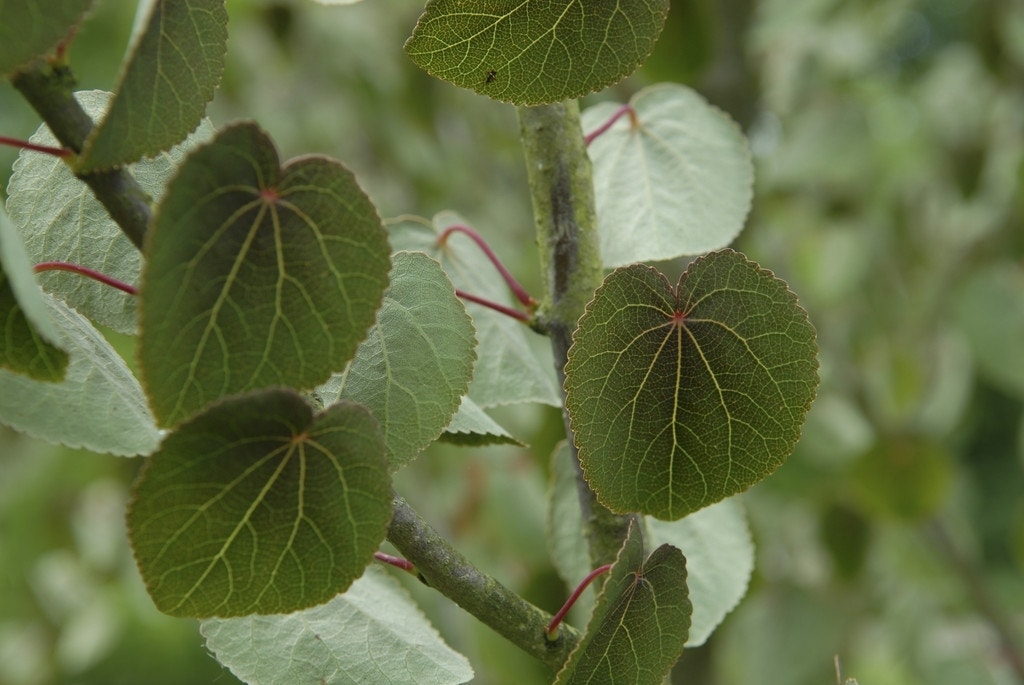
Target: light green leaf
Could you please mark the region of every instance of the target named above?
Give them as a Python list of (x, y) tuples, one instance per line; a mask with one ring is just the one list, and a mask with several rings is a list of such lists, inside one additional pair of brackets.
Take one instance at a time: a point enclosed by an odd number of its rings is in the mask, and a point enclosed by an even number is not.
[[(64, 161), (49, 155), (23, 151), (15, 162), (9, 186), (8, 211), (22, 236), (31, 262), (62, 261), (85, 266), (132, 285), (138, 284), (142, 260), (141, 254), (117, 226), (87, 186), (76, 179)], [(59, 271), (49, 271), (37, 275), (42, 288), (63, 300), (93, 321), (125, 334), (136, 333), (136, 299), (122, 292), (77, 274)], [(157, 201), (163, 195), (166, 184), (190, 149), (212, 137), (214, 127), (205, 119), (196, 131), (182, 144), (167, 152), (130, 166), (130, 170), (145, 191)], [(74, 95), (87, 113), (96, 120), (102, 115), (110, 101), (110, 94), (102, 91), (80, 91)], [(57, 141), (44, 124), (29, 140), (37, 145), (56, 145)]]
[[(551, 561), (568, 587), (575, 587), (593, 570), (588, 549), (581, 506), (577, 486), (574, 458), (567, 442), (563, 441), (554, 450), (551, 457), (551, 480), (548, 493), (546, 531)], [(593, 593), (587, 591), (579, 599), (572, 610), (580, 615), (589, 616), (593, 607)]]
[(1019, 264), (1005, 262), (989, 265), (972, 275), (959, 293), (955, 310), (960, 327), (968, 339), (980, 371), (988, 381), (1019, 398), (1024, 398), (1024, 340), (1024, 271)]
[(230, 619), (210, 619), (203, 622), (200, 629), (214, 655), (239, 678), (250, 685), (334, 685), (364, 683), (387, 683), (391, 685), (444, 685), (468, 682), (474, 675), (467, 659), (447, 646), (406, 591), (382, 570), (371, 567), (346, 592), (323, 605), (288, 615), (252, 616)]
[(649, 547), (669, 544), (679, 548), (687, 559), (687, 583), (693, 610), (687, 647), (702, 646), (727, 614), (735, 608), (746, 593), (754, 565), (754, 547), (742, 505), (734, 499), (728, 499), (694, 513), (678, 521), (668, 522), (645, 516)]
[(381, 424), (392, 471), (407, 463), (441, 434), (457, 410), (461, 397), (468, 389), (476, 356), (473, 325), (454, 289), (437, 262), (418, 252), (399, 252), (394, 257), (391, 282), (373, 326), (346, 372), (333, 376), (316, 394), (328, 404), (340, 398), (356, 401), (369, 409)]
[(632, 73), (652, 51), (668, 12), (669, 0), (620, 0), (614, 3), (577, 0), (504, 0), (467, 4), (459, 0), (430, 0), (405, 46), (406, 52), (419, 67), (439, 78), (507, 103), (535, 105), (576, 98), (613, 84)]
[[(614, 267), (646, 260), (665, 260), (684, 255), (694, 255), (725, 247), (740, 233), (751, 204), (753, 177), (752, 161), (745, 137), (733, 121), (691, 89), (675, 84), (661, 84), (639, 91), (629, 102), (635, 113), (636, 123), (625, 115), (587, 147), (594, 164), (594, 180), (602, 258), (606, 266)], [(597, 130), (619, 107), (614, 103), (602, 103), (583, 112), (582, 123), (585, 131)]]
[(815, 332), (787, 285), (736, 252), (724, 250), (693, 261), (675, 288), (656, 270), (640, 265), (618, 269), (605, 279), (580, 321), (566, 365), (566, 402), (585, 475), (601, 501), (615, 511), (644, 513), (672, 521), (749, 487), (777, 469), (792, 452), (818, 383)]
[(481, 408), (468, 397), (463, 397), (458, 410), (439, 439), (444, 442), (464, 446), (480, 446), (506, 444), (522, 446), (525, 445), (510, 434)]
[(59, 332), (50, 317), (38, 285), (32, 272), (32, 265), (16, 232), (5, 212), (0, 206), (0, 324), (1, 328), (0, 367), (19, 373), (39, 381), (58, 381), (63, 379), (68, 363), (68, 355), (58, 344)]
[[(754, 548), (741, 505), (734, 498), (710, 506), (678, 521), (666, 522), (644, 516), (648, 548), (669, 544), (680, 549), (686, 557), (689, 594), (693, 609), (687, 646), (700, 646), (746, 593), (754, 562)], [(562, 443), (552, 456), (552, 477), (548, 505), (548, 536), (551, 558), (559, 573), (570, 587), (579, 583), (591, 570), (576, 482), (575, 469), (567, 443)], [(589, 615), (592, 604), (591, 594), (587, 591), (574, 608), (584, 615)]]
[(45, 3), (23, 1), (17, 2), (0, 2), (0, 76), (4, 76), (30, 61), (52, 50), (59, 42), (70, 34), (92, 6), (92, 0), (49, 0)]
[(348, 5), (355, 4), (363, 0), (313, 0), (316, 2), (323, 5)]
[(77, 164), (78, 172), (87, 172), (127, 164), (168, 149), (185, 139), (201, 122), (207, 103), (212, 99), (223, 69), (227, 40), (227, 15), (223, 0), (157, 0), (147, 4), (148, 21), (138, 34), (123, 67), (113, 101), (103, 121), (94, 128), (86, 141)]
[(158, 609), (173, 616), (220, 617), (290, 612), (320, 604), (343, 592), (360, 576), (384, 537), (391, 514), (390, 481), (378, 424), (367, 410), (351, 402), (341, 402), (314, 416), (311, 408), (294, 392), (274, 388), (224, 400), (178, 427), (151, 457), (135, 485), (128, 513), (129, 534), (139, 570)]
[(171, 183), (155, 217), (147, 243), (141, 293), (140, 365), (153, 410), (162, 425), (174, 424), (223, 396), (276, 385), (311, 389), (347, 364), (372, 324), (387, 284), (390, 249), (376, 210), (346, 168), (331, 159), (314, 156), (299, 158), (280, 168), (277, 152), (268, 136), (253, 124), (238, 124), (221, 131), (213, 141), (192, 153)]
[(658, 547), (647, 559), (643, 559), (643, 538), (634, 526), (630, 532), (605, 584), (584, 638), (558, 675), (556, 685), (598, 684), (603, 685), (660, 685), (684, 649), (690, 622), (691, 607), (687, 596), (686, 561), (679, 550), (669, 545)]
[(73, 447), (125, 456), (150, 453), (157, 445), (159, 434), (139, 384), (124, 362), (101, 334), (82, 316), (51, 296), (44, 294), (50, 316), (60, 333), (60, 345), (68, 352), (70, 359), (63, 382), (55, 383), (37, 381), (0, 369), (0, 421), (20, 431), (45, 440)]
[[(556, 383), (549, 345), (539, 347), (532, 344), (529, 330), (520, 322), (480, 305), (466, 303), (477, 331), (478, 358), (468, 396), (482, 408), (525, 402), (538, 402), (555, 406), (562, 405)], [(432, 227), (412, 221), (406, 221), (388, 226), (395, 249), (422, 251), (439, 261), (456, 289), (483, 297), (498, 303), (513, 306), (507, 287), (485, 256), (471, 239), (460, 233), (450, 235), (444, 245), (438, 246), (438, 235), (452, 225), (467, 223), (451, 211), (435, 215)]]

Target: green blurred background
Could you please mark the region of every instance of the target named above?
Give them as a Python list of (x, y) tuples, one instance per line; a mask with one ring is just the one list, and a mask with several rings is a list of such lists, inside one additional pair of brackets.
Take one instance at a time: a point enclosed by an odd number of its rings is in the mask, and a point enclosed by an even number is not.
[[(862, 685), (980, 685), (1022, 683), (1024, 637), (1024, 3), (1011, 0), (676, 0), (655, 56), (629, 80), (591, 98), (623, 100), (648, 83), (673, 80), (693, 86), (739, 121), (751, 138), (757, 169), (754, 210), (737, 246), (792, 284), (820, 334), (822, 385), (797, 450), (783, 469), (743, 497), (758, 548), (750, 594), (705, 646), (685, 653), (672, 682), (717, 685), (818, 685), (836, 682), (834, 658)], [(422, 75), (400, 50), (423, 5), (419, 0), (368, 0), (351, 7), (331, 8), (304, 1), (230, 0), (228, 71), (209, 113), (215, 124), (254, 118), (276, 138), (284, 157), (316, 151), (340, 158), (354, 170), (384, 216), (455, 209), (485, 234), (519, 278), (539, 291), (529, 204), (513, 109)], [(236, 682), (206, 653), (194, 622), (158, 615), (143, 590), (126, 544), (122, 509), (139, 462), (53, 447), (0, 428), (0, 685)], [(547, 459), (562, 427), (551, 408), (507, 407), (498, 416), (530, 449), (433, 447), (398, 476), (398, 488), (475, 562), (550, 611), (567, 595), (543, 549)], [(471, 658), (480, 684), (545, 683), (550, 674), (435, 593), (409, 584), (449, 643)], [(112, 88), (133, 20), (133, 3), (103, 0), (72, 46), (71, 59), (82, 88)], [(27, 138), (39, 121), (6, 82), (0, 85), (0, 133)], [(0, 147), (0, 180), (5, 188), (16, 152)], [(661, 265), (674, 278), (686, 263)], [(117, 341), (129, 359), (131, 341)]]

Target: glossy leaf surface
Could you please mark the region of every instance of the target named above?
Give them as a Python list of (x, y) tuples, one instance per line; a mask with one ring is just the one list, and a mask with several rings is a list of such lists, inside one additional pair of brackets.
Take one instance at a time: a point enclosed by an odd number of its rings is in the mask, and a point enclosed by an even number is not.
[(334, 376), (317, 394), (328, 403), (340, 398), (353, 400), (370, 409), (382, 426), (391, 469), (399, 469), (438, 437), (449, 423), (470, 383), (475, 357), (475, 338), (472, 322), (439, 264), (420, 252), (401, 252), (395, 255), (390, 284), (375, 323), (346, 372)]
[(0, 332), (0, 367), (40, 381), (57, 381), (63, 379), (68, 363), (68, 354), (57, 345), (60, 338), (57, 328), (51, 319), (41, 292), (32, 272), (32, 267), (19, 238), (5, 212), (0, 206)]
[(74, 28), (93, 4), (92, 0), (50, 0), (44, 3), (23, 1), (0, 3), (0, 75), (6, 75), (33, 59), (53, 50)]
[(95, 127), (86, 142), (77, 166), (83, 172), (123, 165), (168, 149), (185, 139), (199, 124), (219, 82), (224, 63), (227, 41), (227, 14), (223, 0), (157, 0), (148, 4), (150, 13), (125, 62), (113, 102), (102, 122)]
[[(87, 186), (75, 179), (68, 165), (60, 158), (24, 151), (16, 160), (9, 186), (8, 207), (32, 262), (63, 261), (90, 268), (133, 286), (138, 286), (142, 257)], [(60, 271), (48, 271), (37, 275), (41, 286), (95, 322), (127, 335), (137, 331), (136, 299), (118, 290), (76, 274)], [(214, 136), (212, 124), (205, 119), (187, 140), (169, 151), (128, 166), (142, 188), (157, 202), (162, 197), (167, 183), (189, 150)], [(112, 96), (105, 91), (79, 91), (74, 95), (85, 111), (95, 120), (101, 119)], [(57, 140), (44, 124), (29, 138), (33, 144), (57, 146)]]
[(817, 387), (816, 333), (785, 284), (735, 251), (708, 254), (692, 263), (675, 288), (656, 270), (640, 265), (621, 268), (608, 276), (581, 319), (566, 366), (567, 406), (586, 478), (602, 501), (615, 511), (637, 511), (672, 521), (750, 487), (780, 466), (793, 449)]
[(0, 421), (20, 431), (44, 440), (72, 447), (124, 456), (151, 453), (158, 443), (159, 433), (139, 383), (122, 359), (102, 335), (85, 317), (50, 295), (44, 294), (48, 315), (59, 332), (61, 347), (69, 353), (69, 363), (62, 382), (41, 382), (0, 368)]
[(405, 48), (412, 60), (429, 74), (504, 102), (533, 105), (577, 98), (617, 82), (632, 73), (651, 52), (665, 20), (669, 5), (668, 0), (620, 0), (614, 3), (577, 0), (493, 0), (468, 4), (458, 0), (430, 0)]
[[(536, 346), (533, 334), (521, 322), (477, 304), (467, 303), (466, 307), (476, 326), (479, 352), (469, 396), (482, 408), (525, 402), (539, 402), (560, 407), (561, 399), (555, 383), (549, 345)], [(397, 249), (422, 251), (439, 261), (456, 289), (473, 294), (510, 307), (514, 306), (506, 285), (477, 245), (465, 235), (453, 232), (442, 245), (438, 241), (441, 233), (451, 226), (466, 223), (457, 214), (444, 212), (434, 217), (432, 225), (408, 221), (389, 226), (392, 242)]]
[(128, 514), (129, 533), (139, 570), (157, 607), (169, 615), (202, 617), (291, 612), (328, 601), (360, 576), (383, 538), (391, 515), (390, 481), (378, 424), (367, 410), (352, 403), (339, 403), (316, 415), (300, 396), (286, 390), (267, 390), (225, 400), (178, 427), (150, 459), (134, 487)]
[(275, 385), (310, 389), (347, 364), (373, 322), (387, 284), (390, 246), (375, 209), (348, 170), (338, 163), (323, 157), (303, 157), (280, 168), (276, 150), (267, 135), (250, 123), (231, 126), (188, 158), (168, 188), (149, 235), (142, 287), (140, 357), (143, 378), (156, 415), (163, 425), (174, 424), (222, 396)]
[(599, 684), (660, 685), (683, 650), (689, 630), (691, 608), (687, 593), (686, 561), (679, 549), (662, 544), (644, 561), (642, 535), (633, 527), (611, 570), (583, 639), (557, 677), (556, 685)]
[(405, 590), (384, 571), (372, 567), (344, 593), (325, 604), (292, 614), (205, 620), (200, 629), (216, 659), (249, 685), (297, 684), (388, 683), (392, 685), (445, 685), (468, 682), (474, 675), (467, 660), (446, 644)]
[[(753, 167), (745, 136), (727, 114), (710, 105), (693, 90), (677, 84), (661, 84), (640, 91), (630, 99), (637, 123), (626, 115), (592, 141), (587, 150), (593, 162), (596, 206), (604, 265), (612, 267), (649, 260), (664, 260), (684, 255), (694, 255), (725, 247), (740, 233), (752, 201)], [(584, 130), (590, 132), (605, 123), (619, 107), (614, 103), (602, 103), (586, 110), (581, 117)]]

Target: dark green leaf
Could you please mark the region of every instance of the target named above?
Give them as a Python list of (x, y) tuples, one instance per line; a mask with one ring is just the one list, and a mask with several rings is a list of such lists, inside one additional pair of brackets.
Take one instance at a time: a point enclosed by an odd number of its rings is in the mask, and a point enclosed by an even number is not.
[(816, 333), (785, 284), (735, 251), (725, 250), (695, 260), (674, 289), (662, 273), (638, 264), (609, 274), (581, 319), (566, 367), (567, 406), (586, 478), (605, 504), (616, 511), (639, 511), (664, 519), (676, 519), (748, 488), (778, 468), (792, 451), (817, 387)]
[(40, 381), (59, 381), (64, 377), (68, 363), (68, 353), (57, 346), (59, 335), (57, 329), (50, 317), (32, 272), (32, 267), (19, 238), (6, 214), (0, 205), (0, 328), (0, 368), (5, 368)]
[(343, 165), (322, 157), (303, 157), (279, 169), (278, 155), (270, 139), (253, 124), (239, 124), (225, 130), (188, 158), (166, 191), (149, 236), (142, 282), (140, 360), (143, 377), (157, 418), (164, 426), (176, 423), (222, 396), (277, 385), (311, 389), (345, 366), (372, 325), (386, 287), (389, 258), (388, 240), (373, 206)]
[(85, 172), (127, 164), (168, 149), (180, 142), (199, 125), (207, 104), (212, 98), (222, 73), (227, 40), (227, 15), (223, 0), (156, 0), (123, 68), (114, 100), (103, 121), (95, 127), (86, 142), (77, 166), (78, 171)]
[(668, 12), (669, 0), (620, 0), (616, 2), (589, 2), (582, 0), (480, 0), (470, 3), (459, 0), (430, 0), (404, 49), (417, 65), (437, 77), (501, 101), (532, 105), (577, 98), (610, 85), (631, 74), (651, 52)]
[(374, 325), (346, 372), (333, 377), (317, 394), (329, 403), (341, 398), (353, 400), (370, 409), (381, 424), (392, 470), (396, 470), (407, 463), (440, 435), (455, 413), (472, 377), (476, 341), (472, 322), (438, 263), (420, 252), (400, 252), (395, 255), (390, 285)]
[(48, 0), (44, 2), (34, 2), (27, 0), (13, 2), (0, 2), (0, 75), (5, 75), (33, 59), (50, 51), (75, 28), (92, 5), (92, 0)]
[(633, 526), (599, 597), (585, 636), (557, 677), (556, 685), (660, 685), (682, 652), (688, 635), (691, 611), (686, 582), (686, 560), (678, 549), (669, 545), (659, 546), (644, 562), (642, 536)]
[(320, 604), (343, 592), (363, 571), (383, 538), (391, 515), (390, 481), (379, 427), (367, 410), (351, 402), (338, 403), (316, 416), (300, 396), (285, 390), (268, 390), (225, 400), (185, 423), (167, 437), (148, 462), (135, 486), (128, 514), (129, 533), (140, 572), (157, 607), (170, 615), (203, 617), (290, 612)]

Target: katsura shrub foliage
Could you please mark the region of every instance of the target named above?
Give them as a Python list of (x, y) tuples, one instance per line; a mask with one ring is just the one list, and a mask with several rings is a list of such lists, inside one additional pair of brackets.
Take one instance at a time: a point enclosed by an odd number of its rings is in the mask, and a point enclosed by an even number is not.
[[(428, 1), (404, 48), (409, 58), (431, 75), (517, 108), (544, 284), (537, 296), (525, 292), (479, 232), (453, 212), (385, 222), (344, 163), (316, 153), (283, 161), (272, 138), (255, 122), (214, 123), (204, 118), (230, 48), (225, 3), (212, 0), (155, 0), (144, 4), (113, 92), (76, 91), (69, 47), (92, 2), (62, 0), (44, 13), (27, 3), (0, 6), (0, 68), (45, 123), (21, 148), (0, 219), (0, 313), (5, 323), (0, 359), (0, 422), (45, 440), (144, 460), (126, 516), (138, 570), (156, 607), (173, 616), (198, 618), (210, 652), (246, 683), (406, 682), (457, 683), (472, 679), (472, 665), (443, 641), (391, 574), (409, 571), (547, 666), (555, 683), (660, 683), (688, 644), (701, 644), (745, 592), (753, 554), (740, 505), (730, 499), (780, 468), (793, 449), (817, 387), (816, 335), (794, 293), (770, 271), (727, 247), (741, 230), (752, 201), (752, 166), (744, 136), (730, 119), (682, 84), (657, 84), (624, 103), (603, 103), (581, 112), (575, 99), (614, 84), (635, 70), (652, 51), (668, 12), (668, 0), (586, 3), (550, 0), (527, 3)], [(552, 559), (569, 586), (598, 582), (587, 625), (572, 626), (532, 605), (478, 569), (422, 518), (392, 486), (392, 476), (437, 440), (478, 446), (515, 440), (487, 410), (519, 401), (563, 406), (568, 438), (552, 455), (549, 522)], [(134, 374), (96, 326), (137, 337)], [(695, 257), (680, 276), (639, 262)], [(539, 361), (531, 336), (549, 337), (555, 366)]]

